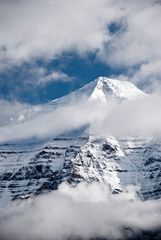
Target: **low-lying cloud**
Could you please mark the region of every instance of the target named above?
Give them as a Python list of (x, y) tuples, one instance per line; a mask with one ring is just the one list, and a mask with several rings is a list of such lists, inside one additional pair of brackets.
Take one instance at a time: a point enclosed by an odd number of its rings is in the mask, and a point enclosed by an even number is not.
[(151, 136), (160, 135), (161, 131), (161, 112), (160, 107), (161, 101), (161, 97), (154, 95), (152, 96), (148, 96), (137, 100), (121, 103), (123, 104), (115, 104), (111, 107), (110, 111), (105, 113), (103, 121), (101, 118), (101, 122), (95, 121), (95, 124), (93, 125), (93, 129), (97, 134), (101, 134), (106, 136), (109, 134), (120, 137), (127, 136), (141, 135), (142, 136)]
[(0, 114), (1, 112), (0, 119), (0, 127), (11, 124), (13, 124), (16, 122), (21, 122), (25, 117), (30, 118), (31, 116), (33, 117), (41, 108), (41, 106), (33, 106), (29, 104), (23, 104), (19, 102), (15, 101), (0, 100)]
[(96, 183), (89, 184), (83, 183), (74, 188), (73, 188), (65, 184), (60, 185), (59, 190), (31, 199), (25, 200), (21, 202), (14, 202), (10, 205), (0, 210), (0, 229), (1, 239), (6, 240), (36, 240), (40, 239), (45, 240), (59, 240), (73, 238), (75, 239), (80, 237), (84, 239), (88, 239), (98, 237), (102, 237), (110, 239), (119, 239), (124, 236), (124, 231), (126, 227), (126, 236), (131, 236), (133, 233), (141, 231), (152, 231), (161, 227), (161, 200), (150, 200), (143, 202), (137, 198), (132, 188), (129, 188), (126, 193), (122, 193), (115, 195), (111, 194), (106, 186)]
[(0, 127), (0, 141), (1, 143), (9, 141), (22, 140), (34, 138), (35, 139), (40, 139), (54, 137), (74, 130), (86, 125), (90, 125), (90, 129), (91, 133), (95, 133), (101, 136), (105, 136), (112, 135), (118, 137), (140, 135), (150, 136), (159, 135), (161, 132), (161, 112), (160, 107), (161, 101), (161, 97), (155, 95), (153, 96), (149, 96), (136, 100), (119, 103), (111, 101), (104, 103), (97, 101), (90, 101), (86, 98), (76, 101), (75, 99), (65, 104), (60, 104), (58, 107), (46, 105), (37, 113), (34, 112), (33, 117), (31, 116), (19, 122)]
[[(60, 106), (60, 107), (55, 109), (54, 106), (48, 111), (43, 110), (46, 112), (41, 112), (31, 119), (24, 121), (24, 122), (6, 126), (2, 126), (0, 129), (0, 142), (8, 141), (24, 139), (31, 138), (39, 138), (39, 139), (43, 138), (56, 136), (67, 132), (83, 126), (84, 125), (89, 123), (98, 116), (101, 116), (101, 112), (98, 114), (101, 109), (94, 112), (91, 111), (91, 104), (83, 100), (75, 103), (70, 103), (64, 106)], [(48, 107), (46, 104), (46, 108)]]

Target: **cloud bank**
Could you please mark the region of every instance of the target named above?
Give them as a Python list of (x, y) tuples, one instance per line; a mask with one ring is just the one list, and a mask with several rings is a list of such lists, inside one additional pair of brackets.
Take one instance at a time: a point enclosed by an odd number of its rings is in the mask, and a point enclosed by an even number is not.
[(113, 64), (131, 66), (145, 63), (160, 60), (161, 55), (159, 50), (160, 48), (161, 35), (161, 31), (159, 27), (161, 20), (161, 6), (160, 1), (150, 0), (144, 1), (144, 0), (140, 2), (139, 0), (133, 1), (129, 1), (119, 0), (114, 3), (114, 5), (116, 4), (118, 8), (124, 8), (125, 10), (124, 20), (122, 28), (122, 31), (117, 33), (113, 36), (109, 45), (110, 57), (106, 59), (111, 63), (113, 62)]
[(111, 195), (106, 186), (95, 183), (89, 184), (83, 183), (74, 188), (73, 188), (65, 184), (60, 185), (59, 190), (38, 197), (20, 202), (14, 202), (6, 208), (0, 209), (0, 229), (1, 239), (6, 240), (14, 239), (15, 240), (36, 240), (40, 239), (45, 240), (59, 240), (73, 238), (79, 238), (88, 239), (96, 237), (102, 237), (110, 239), (119, 239), (125, 235), (129, 237), (140, 231), (151, 231), (161, 227), (161, 200), (156, 200), (143, 202), (136, 197), (132, 188), (129, 188), (126, 193), (121, 193), (117, 195)]
[(141, 136), (160, 136), (161, 132), (161, 112), (160, 107), (161, 101), (161, 97), (157, 95), (151, 95), (147, 96), (147, 97), (132, 101), (126, 102), (121, 103), (123, 104), (116, 104), (112, 105), (110, 111), (105, 113), (103, 118), (100, 122), (96, 120), (94, 125), (93, 123), (93, 131), (99, 134), (106, 136), (109, 134), (119, 137), (128, 136), (136, 136), (134, 135)]
[[(0, 2), (1, 7), (0, 12), (1, 19), (0, 24), (0, 39), (1, 59), (21, 60), (39, 56), (48, 57), (52, 57), (56, 54), (61, 54), (63, 51), (75, 49), (81, 54), (93, 50), (106, 50), (104, 43), (108, 43), (108, 59), (109, 63), (130, 65), (157, 60), (161, 57), (159, 49), (160, 49), (161, 33), (160, 27), (161, 15), (161, 6), (160, 1), (153, 0), (133, 1), (117, 0), (113, 1), (109, 0), (93, 0), (85, 1), (63, 0), (59, 1), (53, 0), (28, 0), (30, 1), (18, 0), (13, 1), (9, 0)], [(110, 31), (111, 23), (115, 23), (117, 31)]]
[(12, 101), (0, 100), (0, 110), (1, 114), (0, 119), (0, 127), (6, 126), (8, 125), (12, 125), (18, 122), (23, 122), (27, 117), (28, 119), (31, 117), (33, 118), (37, 113), (38, 112), (40, 111), (41, 107), (40, 105), (36, 105), (24, 104), (21, 103), (16, 101)]
[(0, 1), (0, 14), (1, 18), (0, 25), (1, 30), (0, 35), (1, 62), (3, 59), (3, 64), (18, 62), (25, 60), (30, 60), (33, 58), (42, 57), (45, 59), (49, 59), (61, 54), (65, 51), (75, 50), (80, 54), (84, 54), (84, 53), (92, 50), (101, 49), (108, 36), (106, 36), (106, 25), (115, 19), (119, 13), (119, 9), (111, 10), (114, 8), (111, 0), (92, 0), (86, 1), (62, 0), (58, 1), (54, 0), (31, 0), (27, 1), (21, 0), (17, 0), (13, 1), (9, 0), (10, 1)]
[[(33, 139), (40, 139), (56, 137), (62, 134), (70, 133), (72, 131), (86, 125), (90, 125), (90, 132), (97, 135), (106, 137), (112, 135), (116, 137), (131, 136), (147, 136), (151, 137), (160, 135), (161, 131), (161, 112), (160, 107), (161, 101), (161, 97), (156, 95), (152, 95), (141, 99), (123, 102), (120, 104), (114, 101), (109, 101), (108, 103), (104, 103), (97, 101), (90, 101), (86, 98), (77, 101), (74, 99), (69, 101), (65, 104), (59, 104), (57, 108), (54, 104), (50, 106), (46, 105), (37, 113), (34, 112), (34, 114), (23, 120), (16, 123), (3, 126), (0, 127), (0, 142), (2, 143), (10, 141)], [(3, 120), (3, 115), (1, 117)]]

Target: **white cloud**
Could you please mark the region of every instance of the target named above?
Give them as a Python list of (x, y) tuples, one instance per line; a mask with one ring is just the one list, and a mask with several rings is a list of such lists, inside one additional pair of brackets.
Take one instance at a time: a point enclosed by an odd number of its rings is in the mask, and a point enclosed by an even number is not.
[(8, 128), (12, 127), (17, 123), (22, 123), (30, 120), (36, 117), (39, 112), (41, 112), (42, 106), (43, 105), (33, 105), (22, 103), (15, 101), (0, 100), (0, 113), (1, 111), (0, 118), (0, 128), (2, 128), (6, 126)]
[(10, 0), (11, 1), (0, 1), (0, 17), (1, 15), (0, 24), (0, 39), (1, 61), (20, 62), (23, 60), (29, 60), (35, 57), (41, 57), (49, 59), (54, 57), (57, 55), (69, 50), (75, 50), (82, 54), (91, 50), (94, 50), (102, 48), (104, 42), (109, 38), (106, 25), (119, 16), (121, 11), (118, 9), (113, 10), (112, 1), (110, 0), (91, 0), (87, 1), (63, 0), (58, 1), (54, 0), (31, 0), (27, 1), (23, 0), (15, 0), (14, 2)]
[(0, 100), (0, 113), (1, 111), (0, 120), (0, 126), (2, 126), (13, 123), (21, 115), (29, 110), (29, 108), (32, 108), (32, 106), (28, 104), (22, 104), (18, 102), (11, 102), (4, 100)]
[(161, 3), (151, 0), (144, 0), (140, 2), (139, 0), (133, 1), (122, 1), (116, 1), (118, 5), (124, 7), (126, 12), (125, 17), (125, 27), (121, 33), (117, 34), (111, 39), (111, 44), (109, 45), (110, 55), (107, 59), (109, 63), (120, 65), (131, 66), (145, 62), (160, 60), (161, 56), (161, 48), (160, 44), (161, 40), (161, 30), (160, 26), (161, 18)]
[(156, 61), (151, 61), (144, 63), (143, 63), (136, 69), (129, 69), (129, 71), (125, 74), (126, 75), (122, 74), (118, 76), (114, 76), (115, 79), (116, 77), (121, 80), (126, 80), (127, 82), (130, 78), (130, 81), (134, 83), (136, 85), (140, 85), (142, 89), (143, 88), (145, 92), (153, 94), (160, 94), (161, 90), (161, 60), (154, 60)]
[(153, 96), (149, 96), (142, 99), (125, 102), (119, 104), (114, 102), (102, 103), (91, 101), (87, 101), (86, 98), (81, 100), (77, 100), (74, 98), (64, 104), (60, 102), (59, 108), (51, 107), (46, 106), (37, 114), (35, 113), (25, 120), (19, 123), (3, 126), (0, 127), (0, 142), (3, 142), (36, 138), (40, 139), (54, 137), (66, 133), (83, 126), (89, 124), (91, 125), (91, 131), (105, 137), (112, 135), (118, 137), (139, 135), (146, 136), (150, 136), (159, 135), (161, 132), (161, 112), (160, 107), (161, 101), (161, 97), (155, 95)]
[(146, 201), (144, 202), (136, 198), (133, 188), (129, 188), (128, 192), (113, 195), (108, 191), (107, 186), (101, 185), (98, 183), (89, 184), (83, 183), (74, 188), (64, 184), (59, 187), (59, 190), (35, 198), (20, 202), (14, 202), (9, 206), (0, 210), (0, 227), (1, 239), (11, 240), (12, 239), (20, 240), (35, 239), (58, 240), (67, 239), (72, 237), (77, 238), (90, 239), (93, 237), (108, 237), (109, 239), (113, 239), (123, 237), (123, 229), (127, 228), (126, 234), (129, 235), (132, 228), (131, 235), (140, 231), (152, 231), (161, 226), (161, 200)]
[(43, 77), (38, 78), (38, 79), (37, 83), (40, 84), (46, 84), (50, 82), (55, 82), (59, 81), (64, 82), (72, 81), (74, 78), (75, 77), (71, 77), (69, 76), (65, 73), (58, 71), (52, 71), (50, 74), (42, 76)]
[(161, 130), (161, 112), (160, 108), (161, 102), (161, 97), (156, 95), (152, 95), (141, 99), (122, 103), (123, 104), (114, 104), (111, 108), (111, 110), (105, 113), (103, 119), (101, 119), (101, 122), (96, 122), (93, 127), (93, 131), (104, 136), (108, 136), (110, 134), (117, 137), (138, 136), (156, 137), (156, 136), (160, 138)]
[[(30, 83), (32, 85), (43, 85), (47, 84), (51, 82), (67, 82), (72, 81), (76, 78), (74, 76), (70, 76), (67, 74), (61, 71), (53, 70), (55, 71), (48, 72), (47, 68), (43, 67), (32, 66), (34, 67), (31, 70), (31, 75), (34, 76), (30, 79), (27, 79), (26, 82)], [(34, 82), (33, 80), (34, 78)]]
[(152, 61), (145, 63), (141, 65), (138, 71), (134, 72), (135, 73), (131, 76), (131, 80), (135, 83), (139, 84), (141, 82), (144, 87), (146, 91), (151, 92), (157, 92), (157, 93), (161, 92), (161, 60), (155, 60), (157, 61)]
[[(66, 104), (61, 106), (61, 105), (57, 108), (51, 107), (48, 112), (48, 107), (44, 108), (44, 113), (43, 111), (39, 113), (35, 116), (24, 122), (15, 124), (10, 126), (2, 126), (0, 129), (0, 142), (32, 138), (37, 138), (52, 137), (72, 130), (80, 127), (91, 122), (95, 119), (101, 117), (102, 107), (98, 107), (94, 103), (90, 103), (85, 100), (77, 101), (73, 98), (72, 101)], [(95, 107), (97, 111), (91, 111)]]

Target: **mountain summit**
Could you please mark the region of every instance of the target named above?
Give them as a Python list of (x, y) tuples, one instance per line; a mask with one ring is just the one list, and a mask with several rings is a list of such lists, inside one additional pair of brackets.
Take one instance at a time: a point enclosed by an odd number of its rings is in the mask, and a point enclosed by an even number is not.
[(84, 97), (83, 96), (88, 98), (90, 100), (98, 100), (103, 102), (107, 102), (109, 100), (116, 100), (120, 101), (125, 100), (132, 100), (137, 99), (141, 97), (145, 97), (147, 95), (132, 83), (128, 81), (117, 80), (115, 79), (104, 77), (100, 77), (79, 89), (65, 96), (49, 102), (49, 106), (51, 104), (61, 105), (69, 102), (72, 100), (76, 101), (81, 99)]
[(132, 83), (128, 81), (125, 81), (113, 79), (105, 77), (99, 77), (93, 81), (79, 89), (67, 95), (53, 100), (44, 105), (38, 106), (29, 107), (17, 112), (14, 112), (14, 115), (9, 115), (8, 120), (6, 117), (5, 120), (5, 126), (9, 123), (19, 123), (24, 122), (29, 119), (36, 117), (38, 113), (52, 111), (54, 110), (54, 106), (59, 107), (63, 105), (70, 104), (68, 103), (78, 101), (86, 97), (91, 101), (96, 101), (107, 102), (110, 100), (118, 100), (116, 101), (131, 100), (138, 99), (138, 98), (146, 96), (146, 94), (138, 88)]
[(100, 77), (94, 81), (95, 85), (94, 89), (91, 95), (90, 99), (96, 100), (99, 99), (105, 102), (109, 99), (113, 98), (116, 99), (122, 100), (123, 99), (130, 100), (135, 99), (146, 95), (132, 83), (127, 81), (121, 81), (114, 79), (104, 77)]

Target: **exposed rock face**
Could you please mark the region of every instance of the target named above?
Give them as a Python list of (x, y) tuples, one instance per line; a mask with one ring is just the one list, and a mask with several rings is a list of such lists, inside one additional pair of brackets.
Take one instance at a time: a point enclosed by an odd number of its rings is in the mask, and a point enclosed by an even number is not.
[(151, 198), (157, 198), (161, 196), (161, 148), (159, 144), (156, 144), (149, 139), (119, 139), (118, 141), (112, 137), (108, 137), (107, 139), (97, 138), (93, 136), (88, 139), (84, 138), (74, 139), (56, 139), (45, 144), (26, 145), (22, 146), (18, 145), (7, 145), (1, 146), (0, 153), (0, 193), (1, 197), (8, 192), (8, 196), (12, 199), (20, 197), (25, 197), (45, 191), (55, 190), (61, 182), (68, 182), (73, 185), (83, 181), (89, 182), (98, 181), (107, 184), (113, 193), (118, 193), (125, 190), (128, 185), (134, 185), (140, 187), (139, 194), (144, 199)]
[(52, 190), (57, 188), (59, 183), (63, 180), (64, 174), (67, 170), (69, 160), (75, 157), (81, 146), (85, 143), (86, 139), (79, 138), (75, 140), (71, 139), (56, 139), (52, 141), (44, 143), (38, 144), (16, 145), (1, 145), (0, 148), (0, 197), (7, 191), (12, 199), (14, 198), (26, 196), (38, 193), (44, 190)]
[(105, 139), (100, 139), (93, 137), (88, 140), (87, 144), (81, 147), (80, 151), (74, 159), (72, 159), (72, 170), (73, 172), (69, 180), (76, 183), (81, 181), (85, 181), (89, 182), (96, 181), (102, 182), (110, 186), (112, 192), (115, 193), (125, 190), (128, 185), (134, 185), (138, 187), (138, 193), (142, 199), (146, 199), (159, 198), (161, 195), (161, 149), (160, 145), (155, 144), (151, 139), (131, 138), (127, 139), (119, 139), (118, 141), (112, 137)]

